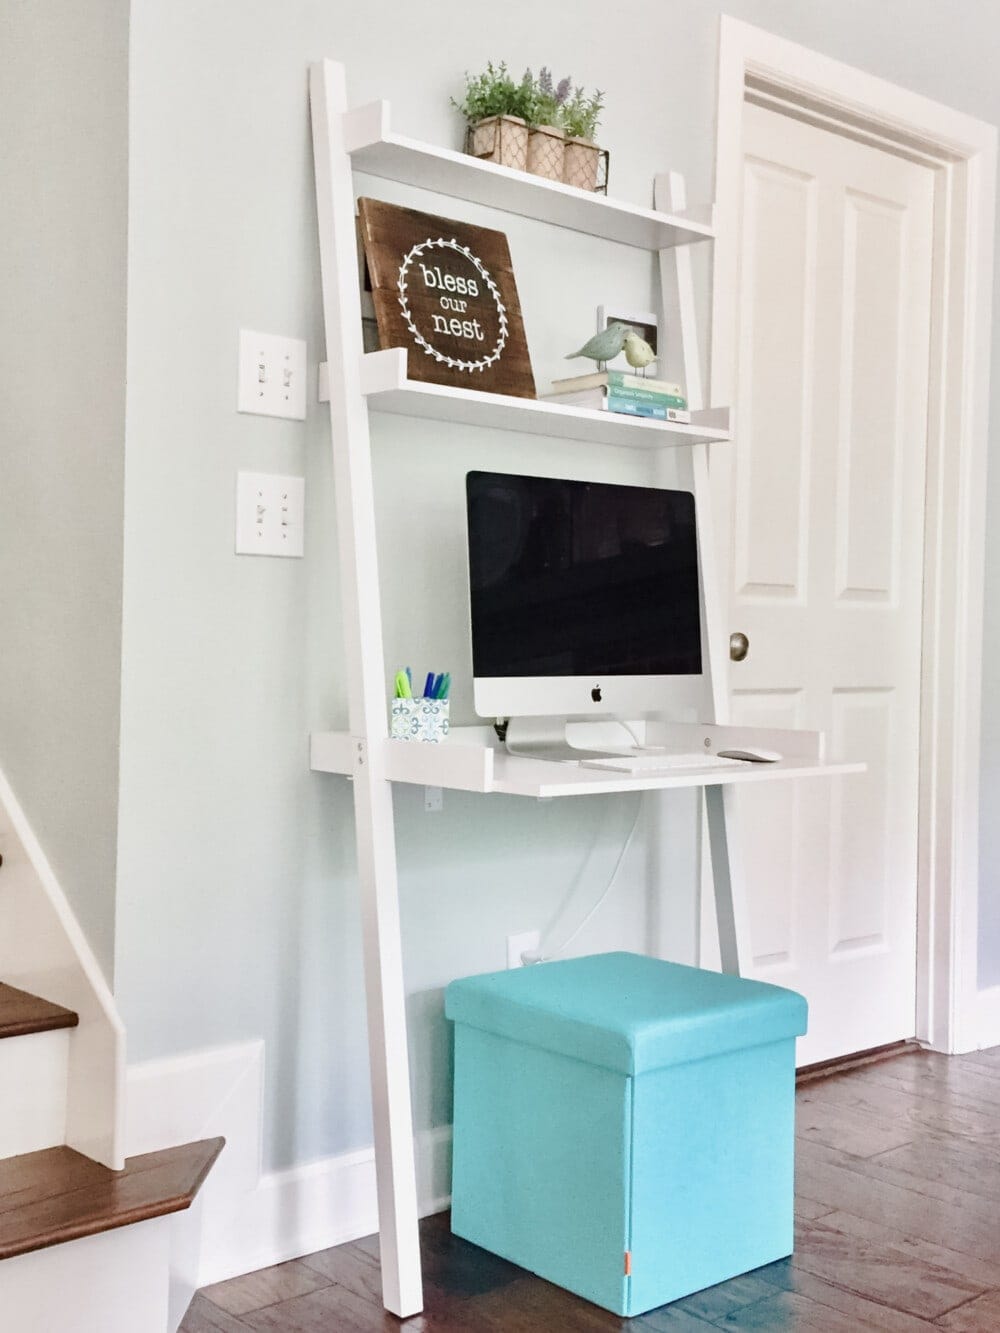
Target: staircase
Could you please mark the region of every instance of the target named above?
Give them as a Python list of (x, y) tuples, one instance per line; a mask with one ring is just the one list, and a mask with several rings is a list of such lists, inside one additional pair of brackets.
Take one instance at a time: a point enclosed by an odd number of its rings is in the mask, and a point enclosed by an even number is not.
[(105, 981), (10, 788), (0, 772), (0, 978), (0, 1037), (0, 1330), (12, 1333), (175, 1333), (194, 1290), (189, 1280), (192, 1227), (178, 1228), (178, 1215), (188, 1213), (225, 1140), (215, 1138), (123, 1159), (124, 1031)]

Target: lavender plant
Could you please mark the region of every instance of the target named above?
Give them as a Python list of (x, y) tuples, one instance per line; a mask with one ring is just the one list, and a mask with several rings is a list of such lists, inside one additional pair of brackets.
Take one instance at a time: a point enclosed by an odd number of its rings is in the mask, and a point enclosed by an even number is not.
[(555, 85), (551, 71), (548, 67), (542, 66), (536, 79), (532, 77), (531, 69), (526, 70), (522, 82), (522, 86), (530, 86), (533, 91), (532, 111), (528, 118), (531, 124), (559, 126), (561, 122), (562, 108), (571, 90), (571, 80), (568, 76)]

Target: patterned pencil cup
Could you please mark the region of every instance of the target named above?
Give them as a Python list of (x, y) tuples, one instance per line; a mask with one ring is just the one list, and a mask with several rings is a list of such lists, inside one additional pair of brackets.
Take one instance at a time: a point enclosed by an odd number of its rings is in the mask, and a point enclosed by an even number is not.
[(426, 698), (394, 698), (391, 702), (391, 721), (390, 734), (393, 739), (421, 741), (439, 743), (447, 736), (449, 728), (449, 700)]

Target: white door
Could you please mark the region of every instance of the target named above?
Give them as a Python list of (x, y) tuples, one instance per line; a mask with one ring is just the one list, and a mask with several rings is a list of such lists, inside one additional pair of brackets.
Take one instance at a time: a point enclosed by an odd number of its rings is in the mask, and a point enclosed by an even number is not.
[(802, 991), (810, 1003), (809, 1034), (798, 1046), (801, 1065), (913, 1036), (915, 1029), (917, 840), (923, 526), (934, 183), (930, 169), (762, 107), (747, 105), (745, 115), (736, 446), (712, 473), (718, 514), (728, 516), (720, 553), (729, 591), (728, 629), (749, 636), (749, 656), (729, 669), (734, 723), (823, 730), (831, 757), (866, 761), (866, 775), (762, 786), (741, 794), (741, 831), (749, 888), (751, 975)]

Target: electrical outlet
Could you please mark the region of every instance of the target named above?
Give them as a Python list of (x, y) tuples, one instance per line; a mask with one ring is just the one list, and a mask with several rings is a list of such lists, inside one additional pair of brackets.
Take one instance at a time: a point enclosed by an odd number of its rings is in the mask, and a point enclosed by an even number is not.
[(237, 476), (236, 525), (235, 551), (239, 554), (303, 557), (304, 551), (304, 477), (241, 472)]
[(238, 399), (236, 409), (240, 412), (303, 420), (306, 416), (306, 375), (307, 343), (303, 340), (241, 329), (239, 335)]
[(507, 936), (507, 969), (523, 967), (522, 954), (529, 951), (534, 951), (540, 949), (541, 933), (538, 929)]
[(424, 811), (430, 813), (439, 812), (443, 809), (443, 788), (434, 786), (424, 786)]

